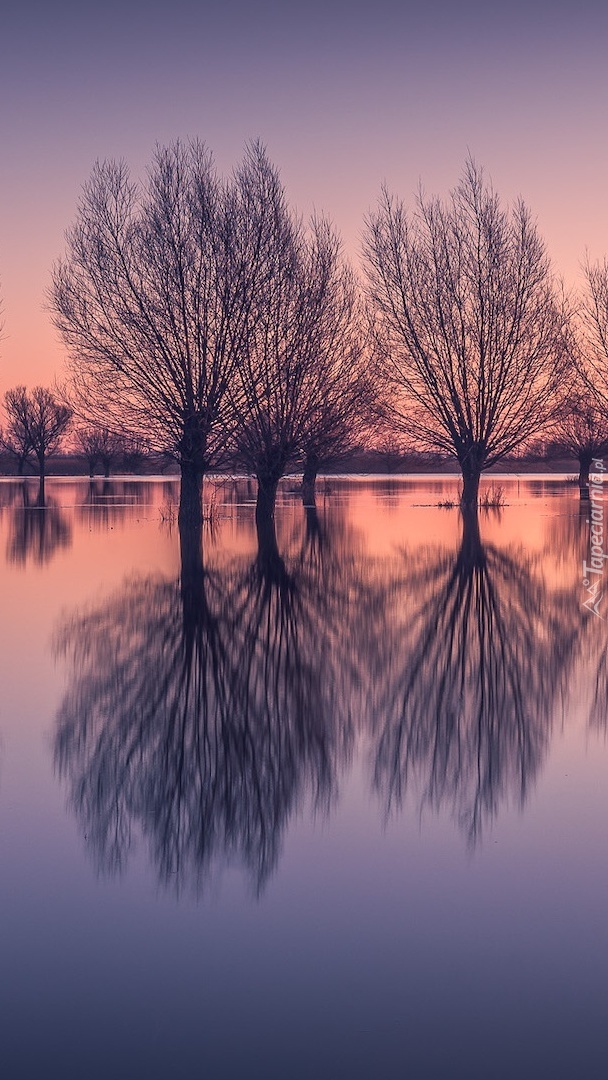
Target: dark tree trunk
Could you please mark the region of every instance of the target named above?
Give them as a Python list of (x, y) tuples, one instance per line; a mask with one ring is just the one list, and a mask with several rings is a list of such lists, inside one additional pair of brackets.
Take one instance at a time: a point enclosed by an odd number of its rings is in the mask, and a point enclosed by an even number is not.
[(590, 468), (593, 458), (592, 454), (581, 450), (578, 455), (579, 459), (579, 490), (581, 499), (589, 499), (589, 480)]
[(202, 526), (203, 515), (202, 506), (204, 471), (202, 467), (197, 467), (189, 462), (181, 462), (181, 469), (180, 500), (179, 506), (178, 521), (180, 526), (198, 527)]
[(279, 552), (276, 534), (274, 514), (278, 484), (283, 471), (262, 469), (257, 472), (258, 485), (255, 518), (258, 543), (258, 562), (262, 575), (266, 581), (281, 582), (285, 576), (285, 568)]
[(263, 524), (268, 521), (273, 521), (274, 517), (277, 489), (280, 475), (259, 472), (257, 475), (258, 486), (257, 490), (256, 511), (256, 525)]
[(302, 498), (304, 506), (314, 507), (316, 503), (315, 498), (316, 494), (315, 489), (317, 476), (320, 462), (316, 454), (307, 454), (305, 459), (302, 484)]
[(462, 507), (468, 510), (473, 509), (477, 512), (479, 496), (479, 487), (481, 472), (481, 468), (468, 465), (462, 467), (462, 479), (463, 483), (460, 501)]

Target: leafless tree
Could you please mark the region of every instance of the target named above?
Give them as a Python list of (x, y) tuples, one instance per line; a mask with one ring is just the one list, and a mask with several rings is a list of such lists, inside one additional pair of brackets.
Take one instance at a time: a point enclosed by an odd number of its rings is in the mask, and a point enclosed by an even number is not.
[(377, 386), (367, 343), (355, 279), (348, 267), (343, 267), (334, 284), (333, 296), (327, 306), (326, 326), (315, 361), (310, 371), (308, 394), (312, 407), (304, 410), (300, 445), (303, 458), (303, 500), (306, 505), (314, 505), (316, 477), (320, 469), (331, 461), (354, 451), (364, 438), (369, 438), (378, 425)]
[(4, 398), (4, 408), (7, 420), (6, 424), (0, 431), (0, 444), (3, 450), (16, 460), (18, 473), (22, 475), (29, 456), (32, 450), (28, 419), (29, 408), (27, 392), (25, 386), (19, 386), (6, 392)]
[(71, 420), (71, 409), (58, 401), (52, 392), (45, 387), (37, 386), (29, 394), (24, 386), (19, 386), (5, 393), (5, 410), (7, 417), (6, 434), (2, 437), (5, 447), (13, 447), (16, 454), (21, 455), (20, 462), (31, 455), (37, 459), (40, 482), (40, 498), (44, 502), (44, 483), (47, 457), (57, 451)]
[(172, 452), (180, 462), (182, 477), (181, 514), (199, 516), (203, 474), (225, 442), (223, 405), (227, 388), (250, 331), (252, 312), (259, 307), (259, 295), (265, 288), (281, 190), (277, 175), (260, 144), (252, 145), (229, 182), (218, 178), (210, 152), (199, 143), (157, 149), (145, 185), (132, 182), (125, 164), (98, 163), (83, 190), (75, 224), (67, 235), (67, 256), (55, 267), (50, 301), (55, 321), (70, 351), (75, 409), (82, 418), (116, 432), (128, 431), (154, 449)]
[(283, 196), (275, 223), (275, 235), (267, 285), (255, 322), (255, 332), (249, 336), (232, 390), (236, 455), (258, 479), (257, 518), (273, 517), (278, 482), (289, 464), (304, 455), (312, 489), (320, 460), (344, 444), (355, 427), (357, 412), (363, 398), (362, 351), (357, 328), (353, 320), (356, 298), (353, 275), (342, 259), (340, 241), (328, 222), (314, 219), (307, 231), (289, 210)]
[(583, 380), (579, 375), (565, 404), (563, 415), (555, 430), (554, 437), (562, 448), (576, 457), (579, 463), (579, 486), (581, 497), (589, 497), (589, 476), (591, 464), (594, 459), (603, 457), (608, 451), (608, 414)]
[(74, 434), (74, 441), (76, 448), (86, 459), (89, 469), (89, 475), (93, 477), (96, 466), (100, 464), (107, 479), (110, 475), (111, 469), (123, 452), (124, 439), (107, 428), (88, 425), (79, 425)]
[(460, 182), (446, 203), (419, 194), (416, 211), (410, 216), (403, 205), (384, 190), (377, 210), (367, 221), (364, 249), (369, 295), (375, 315), (377, 344), (394, 392), (393, 416), (396, 424), (409, 433), (417, 448), (441, 451), (457, 458), (463, 477), (462, 505), (477, 506), (480, 474), (554, 421), (569, 364), (566, 306), (558, 298), (544, 246), (528, 209), (520, 200), (511, 211), (505, 210), (473, 161), (468, 160)]

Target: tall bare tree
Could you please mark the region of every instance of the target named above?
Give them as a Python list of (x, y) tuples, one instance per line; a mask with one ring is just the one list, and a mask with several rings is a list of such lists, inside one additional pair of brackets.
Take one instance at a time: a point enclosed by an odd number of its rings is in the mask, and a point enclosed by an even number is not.
[(67, 234), (67, 256), (55, 267), (50, 299), (55, 321), (70, 351), (75, 409), (84, 420), (142, 438), (150, 447), (175, 454), (182, 471), (182, 516), (200, 515), (202, 477), (225, 440), (223, 408), (226, 390), (247, 339), (258, 296), (265, 288), (269, 264), (268, 245), (273, 243), (282, 194), (277, 174), (260, 145), (252, 145), (230, 181), (219, 179), (210, 152), (200, 144), (158, 147), (144, 185), (133, 182), (124, 163), (98, 163), (83, 190), (75, 224)]
[[(333, 459), (353, 451), (363, 437), (369, 436), (377, 422), (377, 387), (366, 337), (356, 281), (349, 267), (338, 263), (338, 253), (336, 249), (338, 272), (334, 274), (329, 295), (325, 305), (325, 326), (319, 341), (318, 351), (308, 373), (304, 408), (301, 423), (300, 448), (303, 460), (303, 478), (302, 491), (304, 504), (314, 506), (316, 477), (320, 469)], [(335, 235), (332, 239), (335, 246), (338, 242)]]
[(364, 247), (369, 293), (375, 313), (378, 345), (393, 390), (393, 419), (419, 447), (456, 456), (463, 476), (462, 505), (476, 506), (481, 472), (518, 448), (555, 419), (568, 364), (565, 306), (558, 299), (544, 245), (527, 208), (520, 200), (511, 211), (505, 210), (473, 161), (468, 160), (460, 182), (446, 202), (419, 194), (416, 211), (409, 215), (403, 204), (384, 191), (377, 210), (367, 220)]
[[(278, 481), (298, 455), (317, 452), (319, 459), (333, 441), (342, 440), (355, 415), (355, 380), (360, 378), (357, 367), (361, 350), (351, 318), (354, 306), (354, 281), (342, 258), (339, 238), (326, 221), (314, 220), (307, 231), (282, 200), (282, 214), (275, 219), (275, 234), (266, 287), (255, 322), (255, 331), (248, 338), (233, 386), (234, 441), (238, 457), (258, 477), (257, 521), (273, 516)], [(354, 367), (351, 375), (348, 370), (349, 359)]]

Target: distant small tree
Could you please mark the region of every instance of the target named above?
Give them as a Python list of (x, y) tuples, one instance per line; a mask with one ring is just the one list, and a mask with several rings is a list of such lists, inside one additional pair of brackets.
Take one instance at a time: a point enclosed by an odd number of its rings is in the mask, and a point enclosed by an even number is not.
[(123, 440), (107, 428), (88, 426), (78, 426), (74, 436), (74, 441), (77, 449), (86, 459), (89, 469), (89, 475), (92, 477), (98, 464), (102, 466), (105, 478), (110, 477), (110, 472), (123, 450)]
[(19, 476), (23, 475), (25, 465), (32, 450), (31, 437), (29, 423), (29, 399), (24, 386), (19, 386), (7, 391), (4, 396), (4, 409), (7, 420), (6, 424), (0, 431), (0, 445), (3, 450), (15, 459)]
[(5, 393), (5, 411), (7, 415), (7, 431), (10, 437), (26, 456), (30, 454), (36, 458), (40, 480), (40, 494), (43, 499), (47, 457), (58, 450), (62, 438), (66, 432), (70, 423), (72, 414), (70, 408), (58, 401), (51, 391), (38, 385), (29, 394), (23, 386), (19, 386)]
[(547, 428), (557, 419), (570, 361), (567, 345), (567, 313), (556, 292), (545, 248), (527, 208), (521, 201), (510, 212), (503, 209), (480, 169), (469, 159), (460, 182), (446, 203), (420, 194), (416, 212), (411, 214), (385, 190), (375, 213), (368, 220), (364, 248), (369, 294), (377, 322), (377, 344), (393, 393), (393, 421), (419, 448), (447, 453), (457, 459), (463, 477), (462, 506), (477, 507), (480, 474)]

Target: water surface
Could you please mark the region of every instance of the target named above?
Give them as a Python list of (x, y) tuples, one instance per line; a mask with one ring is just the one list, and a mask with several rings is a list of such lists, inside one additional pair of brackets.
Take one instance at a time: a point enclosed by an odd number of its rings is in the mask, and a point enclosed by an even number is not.
[(316, 510), (300, 506), (295, 480), (283, 482), (276, 517), (276, 543), (255, 533), (253, 486), (246, 481), (210, 483), (203, 539), (177, 531), (175, 481), (48, 481), (44, 508), (21, 482), (0, 481), (0, 859), (2, 1063), (9, 1077), (480, 1077), (604, 1077), (607, 1057), (608, 895), (608, 676), (605, 622), (583, 608), (582, 562), (589, 550), (588, 514), (575, 486), (553, 477), (500, 479), (507, 505), (479, 516), (479, 530), (448, 505), (457, 496), (454, 479), (419, 478), (331, 479), (321, 483)]

